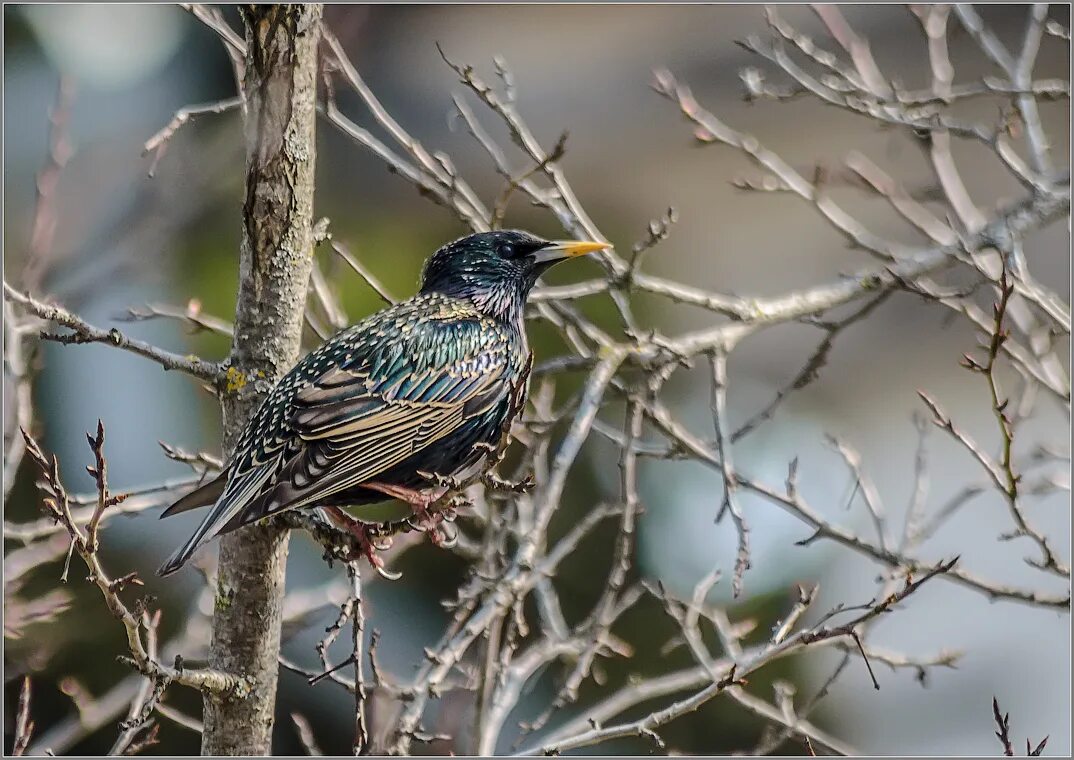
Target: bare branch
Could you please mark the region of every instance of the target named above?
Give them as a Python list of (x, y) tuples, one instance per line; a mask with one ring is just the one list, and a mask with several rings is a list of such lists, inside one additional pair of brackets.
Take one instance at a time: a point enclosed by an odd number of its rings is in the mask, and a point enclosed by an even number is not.
[(749, 529), (736, 496), (738, 481), (731, 458), (731, 444), (727, 432), (728, 427), (726, 394), (727, 382), (727, 358), (725, 346), (717, 346), (711, 354), (712, 385), (711, 406), (716, 437), (716, 449), (719, 457), (723, 484), (723, 500), (716, 517), (717, 523), (726, 511), (730, 513), (738, 536), (738, 547), (732, 581), (732, 593), (736, 598), (741, 593), (743, 573), (750, 567), (750, 560), (748, 536)]
[(34, 724), (30, 717), (31, 680), (29, 676), (24, 676), (20, 691), (15, 722), (15, 729), (12, 750), (12, 756), (22, 756), (29, 744), (34, 728)]
[(223, 371), (220, 365), (190, 356), (181, 356), (161, 349), (139, 340), (128, 337), (115, 328), (106, 331), (89, 324), (76, 315), (60, 307), (48, 305), (14, 289), (5, 280), (4, 285), (5, 300), (23, 305), (32, 313), (46, 322), (54, 322), (73, 331), (65, 335), (52, 334), (44, 330), (40, 334), (41, 338), (68, 344), (93, 343), (102, 343), (135, 353), (158, 363), (166, 370), (179, 370), (199, 379), (215, 384), (223, 379)]
[(290, 716), (298, 734), (300, 742), (305, 750), (305, 754), (309, 756), (322, 756), (323, 753), (317, 743), (311, 727), (307, 719), (301, 714), (297, 712), (292, 712)]
[[(31, 436), (23, 430), (27, 445), (27, 451), (43, 475), (42, 491), (45, 495), (44, 508), (69, 532), (74, 550), (85, 564), (90, 573), (89, 580), (98, 587), (111, 613), (123, 624), (126, 632), (131, 664), (141, 673), (155, 683), (173, 682), (201, 690), (242, 695), (250, 688), (245, 678), (207, 669), (170, 668), (154, 661), (141, 637), (142, 622), (118, 596), (123, 586), (136, 580), (128, 576), (122, 579), (113, 580), (105, 573), (98, 556), (97, 545), (93, 540), (96, 529), (92, 515), (89, 524), (92, 528), (84, 533), (76, 523), (70, 509), (68, 494), (60, 479), (58, 462), (55, 456), (49, 458)], [(102, 500), (95, 506), (93, 514), (100, 520), (100, 514), (111, 505), (113, 497), (107, 496), (106, 472), (103, 466), (93, 472)], [(103, 425), (99, 425), (97, 438), (91, 438), (91, 445), (99, 462), (103, 462)]]
[(192, 332), (205, 331), (229, 337), (233, 336), (233, 327), (231, 323), (220, 318), (202, 313), (200, 299), (190, 299), (185, 308), (161, 304), (146, 304), (144, 308), (133, 307), (129, 308), (126, 314), (116, 318), (122, 321), (136, 322), (162, 318), (171, 319), (186, 323), (190, 327)]
[(143, 148), (143, 156), (153, 152), (153, 158), (148, 171), (149, 178), (155, 176), (156, 169), (168, 146), (169, 142), (175, 134), (182, 126), (198, 116), (206, 114), (220, 114), (244, 105), (243, 100), (240, 96), (236, 96), (211, 103), (186, 106), (178, 110), (168, 124), (147, 140)]

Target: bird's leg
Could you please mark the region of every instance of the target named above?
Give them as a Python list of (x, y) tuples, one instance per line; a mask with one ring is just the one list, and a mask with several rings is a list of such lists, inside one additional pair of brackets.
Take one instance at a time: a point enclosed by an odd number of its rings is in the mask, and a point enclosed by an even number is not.
[(416, 511), (421, 510), (427, 510), (429, 506), (443, 495), (447, 490), (443, 485), (435, 489), (419, 490), (396, 485), (374, 482), (363, 482), (362, 487), (382, 493), (404, 502), (414, 507)]
[(450, 478), (422, 473), (438, 484), (432, 489), (418, 490), (395, 485), (372, 482), (362, 483), (363, 487), (386, 494), (410, 505), (414, 511), (415, 519), (412, 525), (423, 532), (427, 533), (436, 545), (446, 547), (453, 545), (455, 537), (446, 528), (443, 536), (438, 528), (448, 516), (449, 511), (453, 514), (453, 510), (432, 513), (429, 507), (451, 490), (454, 480)]
[(390, 547), (392, 542), (390, 537), (372, 535), (367, 525), (360, 521), (355, 519), (338, 507), (330, 506), (324, 506), (322, 510), (329, 522), (333, 525), (355, 538), (358, 544), (360, 555), (366, 557), (377, 572), (391, 579), (391, 574), (385, 569), (383, 559), (377, 554), (377, 550), (384, 550)]
[(429, 511), (429, 506), (444, 494), (447, 489), (441, 485), (435, 489), (419, 490), (396, 485), (373, 482), (368, 482), (361, 484), (366, 488), (383, 493), (410, 505), (417, 518), (417, 527), (422, 530), (434, 535), (437, 521)]
[(526, 493), (535, 487), (536, 482), (532, 474), (528, 475), (518, 482), (503, 478), (495, 473), (495, 468), (505, 457), (509, 437), (505, 434), (498, 445), (481, 442), (475, 443), (474, 448), (485, 450), (488, 463), (488, 469), (481, 478), (483, 483), (492, 490), (519, 494)]

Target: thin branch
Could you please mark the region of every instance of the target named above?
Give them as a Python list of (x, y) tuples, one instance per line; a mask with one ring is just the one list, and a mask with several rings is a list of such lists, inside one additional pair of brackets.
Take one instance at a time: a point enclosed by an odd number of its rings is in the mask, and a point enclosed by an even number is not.
[(877, 533), (877, 543), (883, 551), (887, 549), (886, 540), (885, 519), (879, 493), (872, 481), (864, 472), (861, 467), (861, 457), (858, 452), (836, 437), (828, 435), (827, 439), (832, 446), (841, 456), (854, 477), (854, 484), (850, 503), (855, 495), (860, 492), (872, 520)]
[(352, 563), (347, 569), (351, 581), (352, 615), (352, 651), (351, 658), (353, 662), (355, 683), (355, 733), (351, 752), (354, 756), (369, 754), (370, 746), (369, 720), (367, 715), (368, 707), (366, 700), (366, 686), (363, 668), (364, 628), (365, 615), (362, 598), (362, 584), (359, 567)]
[[(110, 612), (123, 624), (131, 657), (129, 661), (139, 672), (156, 683), (173, 682), (204, 691), (244, 695), (249, 687), (245, 678), (208, 669), (194, 669), (164, 666), (152, 658), (142, 638), (143, 623), (120, 598), (119, 593), (124, 586), (137, 581), (131, 575), (113, 581), (105, 572), (100, 562), (96, 543), (91, 540), (97, 528), (84, 532), (74, 521), (66, 491), (60, 479), (58, 461), (54, 455), (50, 459), (27, 432), (23, 431), (27, 446), (27, 451), (44, 476), (41, 487), (45, 497), (43, 504), (48, 513), (65, 527), (71, 537), (73, 549), (85, 564), (90, 574), (90, 581), (98, 587)], [(103, 467), (93, 473), (103, 500), (93, 509), (98, 521), (102, 512), (118, 497), (107, 497), (106, 475)], [(99, 462), (103, 460), (104, 427), (99, 423), (97, 437), (90, 440)], [(89, 525), (94, 525), (92, 515)]]
[(177, 370), (214, 384), (222, 381), (223, 371), (220, 365), (191, 356), (180, 356), (139, 340), (130, 338), (114, 328), (107, 330), (95, 327), (74, 314), (60, 307), (46, 304), (16, 290), (4, 280), (5, 299), (22, 305), (42, 320), (58, 324), (71, 330), (71, 334), (61, 335), (41, 331), (40, 338), (67, 344), (100, 343), (113, 346), (142, 356), (161, 365), (166, 370)]
[(727, 348), (718, 345), (713, 351), (710, 358), (712, 379), (711, 399), (710, 403), (715, 431), (716, 449), (719, 457), (723, 486), (723, 500), (716, 517), (717, 523), (726, 511), (730, 513), (738, 538), (738, 546), (732, 580), (732, 594), (737, 598), (741, 592), (744, 572), (750, 567), (749, 530), (737, 498), (738, 480), (732, 463), (731, 442), (727, 432), (729, 428), (726, 397), (727, 379)]
[(311, 727), (307, 719), (300, 713), (296, 712), (292, 712), (290, 716), (298, 734), (299, 740), (307, 756), (322, 756), (323, 753), (317, 743)]
[(11, 756), (22, 756), (25, 752), (33, 735), (34, 723), (30, 718), (31, 680), (30, 676), (24, 676), (19, 695), (15, 721), (15, 728)]
[(142, 308), (130, 307), (125, 314), (116, 318), (120, 321), (133, 322), (151, 320), (161, 318), (177, 320), (186, 324), (191, 328), (191, 332), (205, 331), (229, 337), (233, 337), (233, 325), (226, 320), (202, 312), (200, 299), (190, 299), (185, 308), (163, 304), (148, 303)]
[(143, 156), (153, 152), (153, 158), (148, 171), (148, 177), (154, 177), (158, 164), (165, 153), (170, 141), (181, 127), (198, 116), (206, 114), (220, 114), (244, 105), (243, 99), (239, 96), (233, 97), (210, 103), (186, 106), (178, 110), (170, 122), (146, 141), (143, 147)]
[(331, 250), (338, 256), (357, 274), (363, 279), (382, 301), (389, 305), (397, 303), (398, 299), (394, 298), (384, 287), (347, 249), (341, 242), (331, 239)]

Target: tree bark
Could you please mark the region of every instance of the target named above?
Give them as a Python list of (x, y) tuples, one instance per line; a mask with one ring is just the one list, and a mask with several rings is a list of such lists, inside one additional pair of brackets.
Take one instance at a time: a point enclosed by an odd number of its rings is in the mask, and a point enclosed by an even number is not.
[[(246, 182), (240, 262), (240, 282), (227, 387), (222, 399), (225, 450), (229, 455), (240, 432), (269, 389), (297, 361), (312, 258), (317, 53), (322, 5), (243, 6), (247, 48), (243, 93), (246, 103)], [(250, 697), (243, 700), (205, 696), (203, 755), (269, 755), (274, 715), (288, 533), (272, 526), (250, 526), (220, 539), (218, 583), (209, 660), (212, 668), (253, 677), (255, 686)]]

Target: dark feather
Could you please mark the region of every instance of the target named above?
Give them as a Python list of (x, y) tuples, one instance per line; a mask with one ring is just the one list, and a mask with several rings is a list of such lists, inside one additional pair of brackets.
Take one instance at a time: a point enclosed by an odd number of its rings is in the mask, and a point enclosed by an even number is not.
[[(528, 355), (522, 336), (479, 312), (472, 304), (430, 293), (383, 311), (334, 337), (303, 359), (281, 382), (250, 421), (228, 466), (230, 478), (205, 521), (200, 537), (190, 544), (190, 551), (213, 536), (288, 509), (325, 502), (378, 478), (422, 451), (440, 444), (456, 435), (501, 406), (506, 411), (514, 383), (503, 381), (519, 375)], [(463, 447), (455, 454), (460, 464), (481, 456), (473, 441), (459, 440)]]
[(431, 486), (423, 471), (451, 477), (480, 462), (522, 408), (532, 356), (525, 340), (523, 317), (526, 298), (539, 275), (558, 260), (598, 249), (602, 244), (573, 241), (551, 243), (519, 231), (500, 230), (471, 235), (441, 247), (425, 264), (421, 293), (338, 333), (300, 361), (274, 388), (244, 428), (223, 476), (170, 506), (168, 515), (214, 502), (193, 536), (160, 568), (163, 575), (179, 568), (201, 544), (217, 535), (281, 511), (297, 507), (358, 505), (383, 499), (373, 484), (421, 490)]
[(190, 510), (207, 506), (215, 502), (224, 491), (227, 481), (227, 473), (224, 472), (212, 480), (198, 487), (178, 500), (161, 513), (161, 519)]

